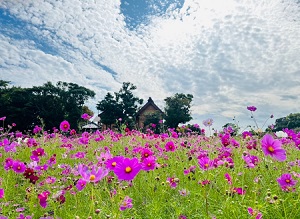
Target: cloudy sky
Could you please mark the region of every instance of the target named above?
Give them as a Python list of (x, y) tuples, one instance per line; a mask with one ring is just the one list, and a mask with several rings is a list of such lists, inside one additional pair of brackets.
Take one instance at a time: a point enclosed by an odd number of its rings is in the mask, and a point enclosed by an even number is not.
[(137, 86), (137, 95), (146, 102), (150, 95), (159, 107), (164, 108), (163, 99), (176, 93), (194, 94), (192, 110), (193, 122), (201, 124), (204, 119), (212, 118), (216, 129), (229, 122), (235, 117), (242, 127), (254, 124), (246, 107), (253, 104), (259, 109), (254, 113), (260, 127), (272, 113), (275, 119), (270, 119), (267, 123), (274, 123), (276, 119), (300, 111), (300, 0), (109, 0), (0, 0), (0, 79), (11, 81), (13, 85), (24, 87), (43, 84), (48, 81), (55, 83), (61, 81), (77, 83), (96, 92), (96, 98), (88, 103), (89, 107), (96, 112), (96, 104), (109, 92), (118, 91), (123, 82), (130, 82)]

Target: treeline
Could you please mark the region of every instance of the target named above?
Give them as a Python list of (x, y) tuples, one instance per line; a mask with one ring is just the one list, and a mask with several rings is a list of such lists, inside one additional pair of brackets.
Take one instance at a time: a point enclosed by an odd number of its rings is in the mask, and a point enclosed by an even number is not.
[[(59, 126), (62, 121), (67, 120), (73, 129), (78, 130), (82, 124), (81, 115), (84, 113), (93, 114), (84, 104), (90, 98), (94, 98), (95, 92), (86, 88), (73, 83), (59, 82), (54, 86), (50, 81), (40, 86), (34, 86), (31, 88), (23, 88), (14, 86), (10, 86), (10, 82), (6, 81), (0, 80), (0, 117), (6, 116), (6, 124), (17, 124), (13, 129), (21, 131), (32, 130), (36, 125), (41, 126), (47, 131)], [(136, 116), (144, 101), (132, 93), (138, 88), (129, 82), (123, 82), (121, 89), (117, 92), (112, 93), (108, 92), (104, 99), (98, 102), (96, 107), (101, 113), (101, 123), (105, 125), (109, 128), (117, 123), (125, 125), (131, 129), (136, 129)], [(144, 124), (146, 126), (153, 124), (159, 124), (159, 121), (163, 119), (166, 128), (175, 128), (181, 123), (186, 123), (192, 119), (190, 109), (193, 95), (189, 94), (176, 93), (175, 95), (164, 99), (166, 105), (161, 114), (154, 113), (148, 115)]]
[[(138, 88), (130, 82), (123, 82), (121, 89), (117, 92), (112, 93), (108, 92), (103, 100), (99, 101), (97, 105), (97, 109), (101, 111), (101, 122), (109, 127), (117, 122), (115, 120), (121, 120), (118, 123), (126, 124), (127, 127), (131, 129), (136, 129), (136, 119), (137, 113), (140, 107), (144, 100), (137, 97), (132, 92)], [(192, 118), (190, 109), (193, 95), (189, 94), (177, 93), (174, 96), (168, 97), (164, 99), (165, 103), (165, 107), (162, 113), (158, 112), (147, 114), (144, 123), (145, 127), (152, 124), (154, 125), (158, 125), (160, 120), (164, 119), (164, 123), (165, 127), (170, 128), (177, 128), (180, 123), (184, 123), (189, 122)], [(154, 126), (151, 128), (155, 129)]]
[(11, 86), (9, 81), (0, 80), (0, 117), (6, 116), (6, 123), (15, 125), (14, 129), (22, 131), (31, 130), (33, 129), (35, 125), (43, 126), (44, 130), (52, 130), (53, 127), (58, 127), (63, 120), (67, 120), (73, 128), (77, 129), (79, 121), (84, 110), (89, 108), (84, 107), (84, 103), (90, 98), (95, 97), (95, 92), (86, 88), (73, 83), (59, 82), (54, 86), (50, 81), (41, 86), (34, 86), (31, 88), (24, 88), (13, 86)]

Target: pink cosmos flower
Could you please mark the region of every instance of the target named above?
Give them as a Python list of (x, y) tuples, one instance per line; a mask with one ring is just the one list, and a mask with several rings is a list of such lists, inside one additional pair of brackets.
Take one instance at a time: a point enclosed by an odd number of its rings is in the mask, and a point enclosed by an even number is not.
[(168, 177), (167, 180), (168, 185), (169, 184), (171, 188), (176, 188), (177, 186), (178, 181), (179, 183), (179, 179), (174, 177)]
[(240, 195), (243, 195), (247, 192), (241, 188), (234, 188), (233, 191), (233, 193), (236, 193)]
[(39, 194), (38, 195), (39, 202), (41, 207), (46, 208), (47, 206), (47, 201), (48, 197), (50, 194), (50, 192), (49, 191), (45, 191)]
[(37, 125), (36, 125), (33, 130), (34, 135), (35, 134), (38, 133), (42, 131), (42, 128)]
[(286, 174), (282, 174), (282, 176), (278, 178), (277, 177), (277, 181), (283, 191), (289, 191), (293, 190), (293, 188), (296, 184), (297, 182), (298, 181), (293, 179), (291, 174), (287, 173)]
[(165, 147), (166, 151), (170, 151), (174, 152), (176, 148), (176, 147), (173, 141), (170, 141), (166, 143)]
[(203, 121), (203, 125), (207, 127), (208, 127), (212, 126), (213, 122), (213, 119), (209, 118), (211, 119), (207, 119)]
[(119, 161), (114, 169), (114, 172), (117, 176), (119, 180), (133, 180), (137, 174), (138, 174), (142, 167), (137, 158), (131, 158), (133, 159), (128, 158), (124, 158), (120, 163)]
[(268, 155), (278, 160), (279, 161), (285, 161), (286, 159), (286, 152), (285, 150), (281, 148), (282, 143), (278, 140), (276, 139), (275, 141), (273, 138), (270, 134), (266, 134), (261, 141), (262, 146), (262, 150), (265, 155), (268, 156)]
[(20, 173), (18, 174), (24, 173), (26, 169), (26, 165), (24, 163), (17, 160), (18, 161), (14, 161), (12, 169), (15, 171), (13, 172)]
[(50, 167), (51, 167), (56, 164), (56, 154), (53, 154), (47, 162)]
[(252, 133), (248, 131), (244, 131), (242, 134), (243, 139), (245, 139), (249, 137), (252, 137)]
[(92, 117), (86, 113), (85, 113), (81, 115), (81, 118), (85, 120), (88, 120)]
[(232, 181), (231, 176), (227, 173), (224, 175), (226, 179), (227, 180), (229, 185), (232, 185)]
[(254, 106), (247, 106), (247, 109), (252, 112), (256, 111), (258, 109)]
[(76, 188), (80, 191), (84, 189), (86, 187), (87, 181), (83, 179), (79, 179), (76, 184)]
[(253, 168), (258, 164), (259, 160), (257, 156), (248, 154), (242, 157), (246, 163), (248, 168)]
[(96, 183), (102, 179), (107, 175), (109, 171), (106, 169), (99, 167), (100, 168), (93, 166), (91, 170), (89, 170), (89, 168), (83, 164), (79, 164), (78, 166), (78, 170), (79, 174), (83, 177), (81, 178), (87, 182), (91, 182)]
[(4, 196), (4, 189), (2, 188), (0, 188), (0, 198), (3, 198)]
[(37, 149), (32, 151), (32, 155), (34, 156), (41, 157), (39, 156), (44, 156), (45, 154), (45, 152), (43, 148), (37, 148)]
[(48, 170), (48, 167), (50, 167), (46, 164), (42, 165), (38, 165), (34, 168), (35, 170), (44, 171)]
[(124, 158), (125, 157), (120, 156), (116, 156), (114, 157), (110, 159), (109, 159), (105, 162), (106, 168), (113, 171), (117, 165), (119, 163), (123, 162)]
[(210, 160), (210, 158), (206, 156), (198, 158), (198, 163), (201, 169), (204, 170), (208, 170), (213, 168), (213, 165), (214, 161), (212, 160)]
[(122, 211), (127, 210), (125, 209), (131, 208), (133, 207), (132, 200), (129, 196), (126, 196), (122, 202), (119, 209)]
[(60, 130), (64, 131), (62, 132), (66, 132), (70, 129), (70, 125), (68, 121), (64, 120), (65, 121), (61, 122), (60, 126)]
[(156, 166), (156, 158), (155, 156), (151, 156), (149, 157), (144, 159), (141, 164), (143, 170), (147, 171), (154, 170)]
[(140, 152), (141, 154), (141, 160), (145, 159), (153, 155), (153, 153), (150, 149), (146, 148), (142, 148)]
[(29, 215), (25, 216), (24, 214), (20, 213), (18, 217), (15, 219), (32, 219), (32, 216)]
[(185, 189), (181, 189), (180, 191), (179, 189), (179, 194), (182, 196), (186, 196), (190, 194), (190, 192), (189, 191)]
[(255, 219), (262, 219), (262, 213), (255, 209), (253, 209), (250, 207), (248, 208), (248, 212), (251, 216), (255, 216)]

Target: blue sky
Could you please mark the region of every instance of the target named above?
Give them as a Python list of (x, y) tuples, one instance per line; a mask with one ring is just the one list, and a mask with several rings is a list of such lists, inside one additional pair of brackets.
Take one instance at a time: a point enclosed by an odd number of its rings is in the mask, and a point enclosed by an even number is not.
[(194, 95), (192, 110), (193, 122), (201, 124), (204, 119), (214, 118), (214, 128), (219, 129), (223, 125), (235, 118), (243, 128), (254, 124), (246, 107), (254, 104), (258, 109), (255, 113), (260, 127), (270, 115), (274, 113), (274, 119), (269, 120), (267, 124), (274, 123), (276, 119), (299, 111), (300, 81), (300, 5), (297, 0), (250, 0), (151, 0), (145, 1), (137, 0), (115, 1), (93, 0), (88, 1), (78, 0), (67, 1), (41, 0), (2, 0), (0, 6), (0, 79), (11, 81), (13, 85), (24, 87), (40, 85), (48, 81), (55, 83), (59, 81), (73, 82), (96, 91), (96, 98), (89, 101), (88, 106), (97, 113), (95, 105), (109, 92), (119, 91), (123, 81), (128, 81), (137, 86), (136, 95), (145, 100), (150, 96), (160, 108), (164, 107), (163, 99), (176, 93), (189, 93)]

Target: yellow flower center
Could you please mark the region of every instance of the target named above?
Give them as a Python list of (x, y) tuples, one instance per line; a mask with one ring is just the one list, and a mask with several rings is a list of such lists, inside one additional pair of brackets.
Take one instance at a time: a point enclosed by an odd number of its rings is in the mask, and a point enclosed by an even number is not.
[(149, 155), (150, 154), (146, 153), (145, 152), (144, 157), (148, 157)]
[(209, 164), (207, 163), (203, 166), (208, 167), (209, 167)]
[(125, 170), (126, 173), (130, 173), (132, 170), (132, 168), (130, 167), (126, 167)]
[(112, 164), (111, 164), (114, 168), (116, 166), (116, 162), (112, 162)]
[(273, 152), (274, 152), (274, 148), (271, 146), (269, 146), (268, 149), (268, 151)]
[(90, 177), (90, 181), (96, 180), (94, 179), (96, 178), (95, 175), (91, 175)]
[(284, 180), (287, 182), (285, 183), (290, 183), (290, 180), (288, 179)]
[(151, 165), (151, 163), (148, 163), (147, 166), (150, 167)]

